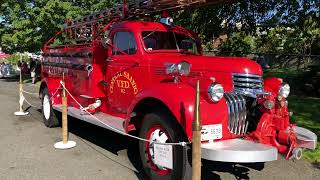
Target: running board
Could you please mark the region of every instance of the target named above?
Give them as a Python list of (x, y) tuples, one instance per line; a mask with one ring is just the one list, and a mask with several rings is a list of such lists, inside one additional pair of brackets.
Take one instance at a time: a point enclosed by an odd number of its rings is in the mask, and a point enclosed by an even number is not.
[[(80, 110), (74, 107), (68, 107), (68, 115), (87, 122), (104, 128), (108, 129), (112, 131), (117, 132), (116, 130), (112, 129), (113, 128), (114, 128), (121, 132), (125, 133), (125, 128), (124, 130), (123, 125), (125, 121), (125, 119), (109, 115), (106, 114), (101, 112), (95, 113), (93, 114), (96, 118), (100, 120), (102, 122), (97, 121), (97, 120), (87, 113)], [(62, 105), (53, 105), (53, 109), (62, 112)]]
[(277, 160), (278, 152), (276, 148), (272, 146), (262, 144), (247, 140), (243, 139), (231, 139), (229, 140), (224, 140), (216, 142), (210, 143), (205, 143), (201, 144), (202, 153), (202, 158), (205, 159), (214, 161), (231, 162), (247, 163), (262, 162), (272, 161)]

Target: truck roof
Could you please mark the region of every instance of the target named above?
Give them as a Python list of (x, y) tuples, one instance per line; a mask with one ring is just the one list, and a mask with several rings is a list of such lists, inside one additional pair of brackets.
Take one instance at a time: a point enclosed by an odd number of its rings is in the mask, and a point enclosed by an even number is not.
[(147, 21), (143, 21), (135, 20), (133, 21), (125, 21), (119, 22), (114, 24), (112, 28), (115, 29), (130, 29), (134, 31), (167, 31), (169, 30), (181, 33), (182, 34), (183, 34), (197, 38), (198, 38), (197, 34), (192, 31), (176, 25), (170, 26), (167, 25), (159, 22)]
[(127, 28), (141, 30), (141, 29), (152, 30), (156, 29), (160, 31), (164, 31), (168, 29), (168, 26), (162, 23), (158, 22), (144, 21), (135, 20), (133, 21), (124, 21), (117, 23), (116, 22), (113, 26), (113, 28)]

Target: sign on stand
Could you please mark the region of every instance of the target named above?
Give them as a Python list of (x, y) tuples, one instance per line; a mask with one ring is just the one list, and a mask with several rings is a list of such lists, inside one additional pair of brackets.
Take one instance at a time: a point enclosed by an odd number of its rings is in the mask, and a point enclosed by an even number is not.
[(159, 144), (155, 143), (154, 146), (154, 160), (156, 165), (164, 167), (169, 169), (173, 169), (173, 160), (172, 145), (167, 145)]

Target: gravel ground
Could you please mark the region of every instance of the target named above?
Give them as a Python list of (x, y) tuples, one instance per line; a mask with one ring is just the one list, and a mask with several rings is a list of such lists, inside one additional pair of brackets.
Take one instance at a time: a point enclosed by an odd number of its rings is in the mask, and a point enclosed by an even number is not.
[[(30, 113), (29, 115), (20, 117), (14, 116), (12, 113), (18, 110), (18, 83), (14, 81), (0, 80), (0, 148), (0, 180), (18, 180), (63, 179), (77, 180), (88, 179), (110, 179), (114, 180), (121, 179), (145, 179), (144, 175), (138, 172), (139, 167), (138, 163), (139, 159), (137, 149), (137, 142), (99, 127), (71, 118), (69, 120), (70, 139), (76, 141), (77, 145), (75, 148), (67, 150), (57, 150), (53, 148), (53, 144), (61, 140), (61, 128), (46, 128), (43, 124), (40, 109), (32, 107), (24, 106)], [(272, 179), (320, 179), (320, 169), (315, 168), (309, 163), (305, 161), (287, 161), (282, 158), (280, 160), (268, 163), (248, 164), (221, 163), (203, 161), (202, 179), (210, 180), (219, 179), (263, 179), (267, 180)], [(40, 106), (40, 101), (36, 96), (30, 95), (25, 95), (26, 99), (35, 106)], [(31, 92), (38, 93), (38, 88), (31, 84), (26, 84), (24, 89)]]

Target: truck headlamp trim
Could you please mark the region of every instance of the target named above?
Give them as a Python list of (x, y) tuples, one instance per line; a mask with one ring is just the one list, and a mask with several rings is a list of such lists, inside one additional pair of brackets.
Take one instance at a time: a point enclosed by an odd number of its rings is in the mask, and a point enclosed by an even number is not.
[(166, 69), (166, 73), (170, 75), (182, 75), (186, 76), (189, 75), (191, 69), (191, 65), (186, 61), (183, 61), (177, 64), (167, 64), (165, 65), (169, 67)]
[(279, 93), (278, 93), (281, 97), (286, 98), (289, 96), (290, 92), (290, 88), (289, 84), (282, 84), (279, 90)]
[(213, 102), (217, 102), (221, 100), (224, 95), (224, 90), (222, 85), (217, 83), (215, 83), (211, 84), (208, 88), (208, 94), (209, 96)]
[(178, 71), (180, 75), (184, 75), (185, 76), (189, 75), (191, 69), (191, 65), (187, 62), (185, 61), (180, 62), (177, 66), (178, 66)]

